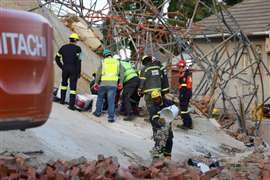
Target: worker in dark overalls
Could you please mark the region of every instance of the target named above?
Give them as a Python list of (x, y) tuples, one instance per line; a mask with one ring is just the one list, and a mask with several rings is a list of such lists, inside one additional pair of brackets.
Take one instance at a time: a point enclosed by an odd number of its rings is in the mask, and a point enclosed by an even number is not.
[(80, 47), (76, 44), (79, 40), (79, 38), (78, 34), (74, 33), (72, 33), (69, 37), (69, 43), (62, 46), (58, 52), (55, 58), (57, 64), (62, 71), (61, 95), (61, 97), (60, 103), (65, 105), (66, 92), (68, 88), (68, 79), (70, 83), (69, 88), (70, 86), (70, 97), (68, 109), (75, 110), (75, 105), (77, 82), (80, 77), (81, 69), (82, 52)]
[(178, 63), (179, 73), (179, 82), (178, 86), (179, 92), (179, 102), (180, 114), (183, 121), (183, 125), (179, 126), (180, 128), (186, 130), (191, 129), (193, 128), (192, 123), (192, 119), (188, 111), (188, 108), (190, 100), (192, 96), (192, 75), (188, 68), (187, 68), (185, 60), (181, 59)]

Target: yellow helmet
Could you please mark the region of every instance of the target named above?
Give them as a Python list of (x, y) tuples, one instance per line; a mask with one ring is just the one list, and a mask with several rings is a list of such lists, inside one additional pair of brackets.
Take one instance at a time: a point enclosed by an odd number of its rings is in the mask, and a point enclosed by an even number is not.
[(68, 37), (71, 39), (79, 40), (79, 35), (77, 33), (73, 33)]
[(151, 94), (151, 98), (153, 99), (161, 96), (161, 94), (159, 90), (153, 90)]

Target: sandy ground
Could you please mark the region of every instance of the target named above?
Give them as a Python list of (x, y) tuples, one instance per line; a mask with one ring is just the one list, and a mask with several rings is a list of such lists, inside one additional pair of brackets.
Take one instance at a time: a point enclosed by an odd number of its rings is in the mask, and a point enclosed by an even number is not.
[[(149, 151), (152, 147), (153, 143), (151, 139), (151, 129), (150, 125), (139, 118), (132, 122), (126, 122), (122, 120), (122, 116), (117, 118), (117, 122), (112, 124), (107, 122), (106, 114), (98, 119), (88, 112), (83, 113), (70, 111), (64, 106), (54, 103), (52, 112), (47, 123), (41, 127), (27, 130), (23, 132), (21, 131), (14, 131), (0, 132), (0, 153), (4, 151), (15, 152), (19, 152), (43, 150), (44, 154), (36, 156), (37, 162), (45, 162), (49, 160), (63, 159), (68, 160), (84, 156), (88, 159), (96, 159), (98, 154), (103, 154), (106, 156), (117, 156), (121, 165), (125, 166), (131, 163), (142, 163), (148, 165), (151, 161)], [(187, 132), (175, 129), (174, 134), (173, 160), (183, 160), (192, 156), (205, 154), (209, 152), (218, 157), (225, 157), (232, 156), (219, 146), (224, 143), (229, 147), (233, 147), (241, 150), (246, 151), (245, 147), (241, 142), (237, 141), (215, 127), (206, 119), (194, 117), (194, 129)]]

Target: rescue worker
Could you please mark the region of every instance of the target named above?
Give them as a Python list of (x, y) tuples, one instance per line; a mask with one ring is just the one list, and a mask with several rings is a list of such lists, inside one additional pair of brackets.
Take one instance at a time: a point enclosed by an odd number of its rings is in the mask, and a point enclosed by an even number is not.
[(152, 91), (157, 90), (161, 91), (162, 87), (162, 80), (160, 66), (153, 64), (152, 57), (147, 55), (144, 55), (142, 59), (142, 63), (144, 66), (140, 73), (140, 85), (138, 89), (138, 94), (141, 96), (145, 95), (144, 96), (144, 97), (149, 114), (150, 113), (150, 109), (153, 103), (152, 104), (151, 95)]
[(181, 59), (178, 63), (179, 73), (179, 82), (178, 86), (179, 92), (179, 101), (180, 107), (179, 105), (180, 110), (180, 114), (183, 121), (183, 123), (181, 126), (177, 126), (185, 130), (192, 129), (192, 119), (188, 111), (189, 102), (192, 96), (192, 77), (191, 73), (187, 67), (186, 64), (185, 60)]
[(107, 95), (108, 105), (108, 122), (112, 122), (111, 123), (115, 122), (114, 115), (115, 117), (115, 98), (117, 90), (118, 88), (118, 90), (123, 88), (123, 79), (124, 75), (122, 66), (118, 60), (112, 57), (111, 51), (108, 49), (104, 49), (103, 52), (104, 60), (103, 58), (102, 62), (98, 68), (96, 75), (94, 89), (99, 91), (98, 92), (98, 96), (96, 106), (96, 110), (93, 114), (98, 117), (100, 116), (103, 108), (103, 102), (105, 95)]
[(125, 112), (124, 114), (128, 117), (124, 118), (125, 121), (130, 121), (134, 119), (133, 109), (132, 104), (132, 100), (131, 98), (135, 91), (137, 94), (137, 90), (139, 86), (140, 80), (136, 71), (128, 61), (121, 61), (124, 71), (123, 89), (122, 96), (122, 106)]
[(169, 94), (169, 83), (167, 74), (167, 70), (165, 66), (161, 64), (161, 62), (159, 60), (155, 59), (153, 60), (153, 64), (158, 66), (160, 67), (161, 75), (161, 82), (162, 80), (161, 87), (161, 91), (163, 102), (167, 106), (169, 106), (173, 104), (168, 100), (165, 98), (165, 96), (168, 92)]
[(66, 92), (68, 88), (68, 79), (70, 83), (70, 97), (68, 109), (75, 110), (75, 106), (74, 108), (76, 96), (77, 81), (80, 77), (81, 71), (81, 67), (82, 53), (81, 48), (77, 45), (76, 44), (78, 40), (79, 42), (79, 37), (77, 33), (72, 33), (69, 37), (69, 41), (71, 41), (67, 44), (62, 46), (58, 52), (55, 58), (57, 64), (62, 71), (61, 95), (61, 97), (60, 103), (65, 105)]
[(151, 94), (151, 98), (153, 103), (150, 109), (151, 114), (150, 118), (151, 126), (152, 124), (153, 134), (154, 146), (151, 152), (153, 157), (153, 159), (158, 159), (162, 158), (171, 159), (171, 154), (173, 143), (173, 134), (171, 126), (171, 122), (167, 124), (165, 120), (161, 118), (160, 117), (160, 111), (164, 108), (166, 107), (163, 103), (161, 92), (158, 90), (153, 90)]

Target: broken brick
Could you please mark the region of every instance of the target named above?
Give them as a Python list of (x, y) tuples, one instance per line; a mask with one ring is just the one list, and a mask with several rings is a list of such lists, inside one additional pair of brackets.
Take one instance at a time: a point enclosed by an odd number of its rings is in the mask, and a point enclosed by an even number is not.
[(15, 180), (19, 179), (19, 174), (17, 173), (11, 173), (9, 177), (11, 180)]
[(152, 167), (151, 169), (150, 167), (151, 175), (152, 178), (158, 177), (157, 176), (160, 171), (161, 170), (154, 167)]
[(51, 179), (55, 178), (55, 172), (52, 167), (47, 167), (46, 171), (46, 175), (47, 175), (49, 179)]
[(9, 172), (8, 173), (8, 168), (2, 165), (0, 167), (0, 177), (4, 177), (7, 176)]
[(262, 179), (265, 180), (269, 180), (270, 178), (270, 172), (267, 170), (263, 170), (262, 173)]
[(59, 180), (67, 180), (67, 179), (66, 175), (62, 172), (57, 172), (56, 175), (56, 179)]
[(220, 173), (221, 170), (217, 168), (213, 168), (213, 169), (208, 170), (210, 171), (205, 172), (205, 174), (211, 177), (213, 177), (217, 175), (219, 173)]
[(134, 178), (134, 177), (127, 169), (119, 168), (118, 171), (117, 175), (118, 179), (133, 180)]
[(159, 160), (153, 164), (153, 167), (160, 169), (161, 168), (164, 166), (164, 162), (160, 160)]
[(200, 176), (200, 180), (211, 180), (211, 176), (207, 175), (208, 174), (204, 174)]
[(27, 171), (28, 177), (36, 178), (36, 170), (35, 169), (30, 167), (29, 169), (28, 167), (28, 173)]
[(78, 176), (80, 172), (80, 169), (77, 167), (73, 167), (71, 172), (71, 176)]

